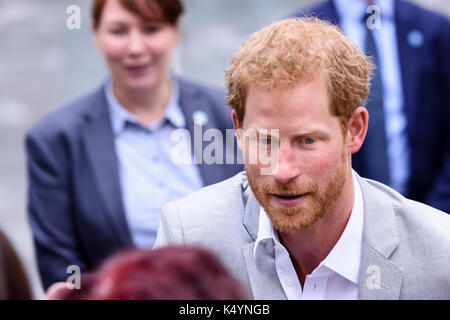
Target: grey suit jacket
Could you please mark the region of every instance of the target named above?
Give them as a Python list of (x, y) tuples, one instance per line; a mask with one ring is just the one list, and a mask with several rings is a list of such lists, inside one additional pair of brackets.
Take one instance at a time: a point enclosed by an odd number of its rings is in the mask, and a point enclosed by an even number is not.
[[(420, 203), (405, 198), (385, 185), (357, 176), (363, 193), (364, 214), (363, 240), (359, 276), (358, 299), (450, 299), (450, 218), (447, 214)], [(163, 210), (155, 248), (170, 244), (199, 244), (212, 250), (241, 282), (249, 295), (255, 299), (287, 299), (276, 272), (273, 245), (266, 246), (265, 256), (254, 258), (253, 252), (258, 230), (260, 206), (250, 189), (245, 173), (241, 173), (220, 183), (204, 188), (166, 206)]]

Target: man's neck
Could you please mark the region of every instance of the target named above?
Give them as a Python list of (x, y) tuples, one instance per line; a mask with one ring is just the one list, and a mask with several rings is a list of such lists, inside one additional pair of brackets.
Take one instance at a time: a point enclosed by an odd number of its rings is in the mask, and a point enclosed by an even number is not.
[(307, 229), (300, 232), (283, 233), (279, 232), (280, 240), (288, 251), (292, 262), (299, 278), (302, 288), (307, 275), (312, 273), (317, 266), (326, 258), (340, 238), (347, 224), (353, 207), (354, 199), (354, 191), (352, 178), (350, 174), (350, 179), (347, 179), (340, 197), (327, 213), (313, 225)]

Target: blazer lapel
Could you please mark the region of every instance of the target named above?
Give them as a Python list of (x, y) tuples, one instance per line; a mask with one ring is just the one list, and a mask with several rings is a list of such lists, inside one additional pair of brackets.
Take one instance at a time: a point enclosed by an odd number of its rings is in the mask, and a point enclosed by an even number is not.
[(359, 289), (358, 299), (399, 299), (400, 292), (403, 278), (403, 270), (389, 259), (399, 243), (398, 235), (395, 218), (395, 212), (391, 200), (383, 198), (382, 194), (376, 193), (376, 189), (358, 176), (363, 196), (364, 206), (364, 217), (363, 238), (359, 276), (358, 290)]
[[(408, 132), (410, 141), (414, 138), (412, 135), (412, 128), (416, 128), (419, 113), (416, 107), (418, 102), (414, 100), (417, 97), (416, 92), (422, 90), (416, 86), (421, 82), (415, 80), (420, 77), (421, 68), (419, 66), (423, 66), (423, 54), (420, 49), (411, 47), (411, 46), (408, 42), (408, 36), (411, 31), (415, 30), (416, 21), (413, 15), (411, 16), (410, 11), (405, 6), (404, 1), (395, 1), (394, 5), (394, 9), (396, 32), (398, 51), (399, 60), (402, 83), (403, 98), (404, 100), (403, 105), (408, 121)], [(412, 65), (419, 67), (411, 68)]]
[(403, 278), (403, 270), (381, 254), (367, 243), (363, 241), (362, 248), (362, 254), (359, 274), (358, 295), (358, 299), (363, 300), (395, 300), (399, 299), (400, 292)]
[(245, 190), (243, 194), (245, 203), (244, 220), (244, 226), (254, 241), (242, 246), (242, 250), (254, 299), (259, 300), (285, 300), (286, 298), (282, 287), (277, 275), (275, 263), (274, 247), (268, 242), (262, 245), (266, 246), (261, 249), (255, 259), (253, 252), (258, 231), (260, 206), (249, 187), (246, 180), (243, 186)]
[[(206, 100), (199, 90), (194, 86), (179, 79), (180, 96), (179, 100), (181, 109), (186, 119), (186, 129), (190, 132), (191, 138), (192, 153), (197, 162), (200, 174), (205, 185), (209, 185), (225, 179), (229, 177), (226, 173), (226, 165), (205, 164), (203, 157), (203, 152), (207, 146), (212, 142), (208, 141), (203, 141), (203, 134), (209, 129), (213, 129), (217, 130), (218, 125), (215, 120), (216, 116), (209, 104), (210, 102)], [(203, 116), (206, 121), (200, 126), (194, 122), (194, 115), (199, 115), (199, 114)], [(223, 149), (223, 156), (225, 157), (226, 149)], [(225, 142), (222, 146), (225, 147)]]
[(97, 184), (101, 201), (109, 218), (116, 236), (123, 245), (127, 246), (132, 244), (131, 238), (125, 217), (118, 171), (118, 162), (115, 150), (113, 134), (105, 95), (102, 87), (95, 99), (93, 99), (91, 108), (92, 112), (86, 115), (86, 123), (85, 130), (81, 133), (89, 164), (92, 170), (94, 178)]

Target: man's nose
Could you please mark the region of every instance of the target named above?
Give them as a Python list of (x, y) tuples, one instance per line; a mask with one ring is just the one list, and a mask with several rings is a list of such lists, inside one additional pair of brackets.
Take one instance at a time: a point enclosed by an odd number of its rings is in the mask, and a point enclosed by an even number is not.
[(279, 163), (276, 171), (273, 176), (278, 182), (282, 183), (286, 183), (294, 179), (300, 175), (299, 163), (297, 161), (295, 153), (290, 146), (280, 146), (278, 158)]

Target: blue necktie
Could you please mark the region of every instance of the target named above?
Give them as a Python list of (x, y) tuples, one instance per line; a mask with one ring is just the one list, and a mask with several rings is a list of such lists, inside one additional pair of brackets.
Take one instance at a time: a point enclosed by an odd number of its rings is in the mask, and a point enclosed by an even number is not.
[(376, 45), (372, 32), (374, 31), (366, 27), (367, 15), (364, 15), (363, 25), (366, 31), (365, 46), (364, 46), (366, 55), (371, 56), (376, 67), (374, 71), (367, 103), (366, 107), (369, 113), (369, 128), (363, 145), (360, 151), (362, 159), (362, 170), (361, 174), (367, 178), (376, 180), (385, 184), (389, 184), (389, 167), (387, 155), (387, 149), (383, 100), (383, 91), (381, 74), (378, 51)]

